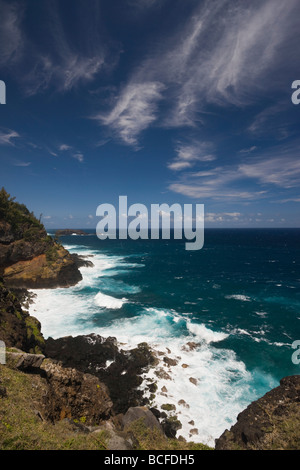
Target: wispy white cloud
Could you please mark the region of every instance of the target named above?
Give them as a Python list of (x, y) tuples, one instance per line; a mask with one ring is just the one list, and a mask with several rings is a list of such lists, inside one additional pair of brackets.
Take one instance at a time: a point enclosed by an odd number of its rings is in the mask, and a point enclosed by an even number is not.
[(282, 101), (266, 107), (261, 111), (255, 115), (251, 123), (246, 130), (247, 130), (249, 134), (257, 138), (262, 138), (265, 136), (271, 137), (278, 141), (282, 141), (286, 139), (291, 136), (290, 123), (290, 118), (288, 112), (290, 108), (290, 103), (286, 101)]
[(251, 155), (242, 163), (236, 163), (218, 166), (205, 170), (189, 172), (182, 172), (177, 180), (170, 184), (169, 189), (177, 193), (194, 198), (210, 198), (220, 201), (253, 201), (259, 199), (267, 198), (274, 201), (278, 199), (278, 189), (283, 193), (288, 190), (297, 190), (300, 186), (300, 146), (298, 141), (291, 144), (281, 145), (261, 152), (254, 157)]
[[(291, 0), (287, 3), (276, 0), (245, 2), (234, 2), (230, 0), (211, 0), (197, 5), (189, 18), (182, 21), (168, 37), (164, 36), (140, 63), (119, 95), (117, 102), (102, 121), (117, 131), (125, 143), (136, 145), (139, 134), (159, 118), (159, 124), (171, 127), (195, 126), (202, 121), (208, 104), (244, 106), (255, 102), (278, 87), (280, 73), (289, 69), (296, 58), (292, 51), (298, 26), (299, 4), (297, 0)], [(141, 91), (147, 83), (159, 83), (161, 87), (159, 99), (164, 98), (167, 104), (164, 108), (164, 115), (156, 113), (147, 113), (140, 126), (134, 124), (131, 110), (140, 105), (141, 99), (139, 92), (130, 93), (136, 84)], [(147, 109), (154, 109), (157, 102), (157, 92), (146, 97)], [(173, 169), (187, 168), (187, 162), (174, 162)], [(130, 100), (123, 99), (128, 92), (131, 96)]]
[(229, 222), (231, 223), (235, 221), (240, 221), (243, 216), (244, 215), (239, 212), (231, 212), (233, 213), (227, 212), (223, 212), (217, 213), (209, 212), (205, 214), (205, 222), (219, 223), (219, 222), (223, 223), (224, 222)]
[(256, 149), (257, 151), (257, 146), (250, 146), (252, 147), (242, 149), (238, 152), (241, 154), (249, 154), (255, 151)]
[(105, 125), (111, 127), (116, 134), (124, 143), (136, 147), (138, 144), (138, 137), (141, 132), (152, 124), (156, 120), (158, 104), (162, 97), (163, 85), (158, 82), (145, 82), (143, 83), (131, 83), (125, 87), (117, 99), (115, 104), (111, 111), (105, 114), (101, 112), (93, 118)]
[(51, 156), (57, 157), (58, 155), (58, 154), (49, 148), (47, 147), (46, 149), (50, 155), (53, 155)]
[(13, 130), (10, 130), (8, 129), (4, 131), (0, 131), (0, 145), (9, 145), (14, 146), (15, 144), (13, 140), (13, 139), (17, 138), (21, 138), (20, 137), (19, 133)]
[(77, 153), (73, 153), (72, 156), (75, 159), (81, 163), (84, 161), (84, 155), (82, 153), (76, 152)]
[(104, 58), (96, 56), (92, 57), (80, 57), (76, 52), (68, 51), (60, 52), (59, 57), (55, 58), (50, 58), (47, 56), (40, 56), (37, 61), (34, 67), (26, 76), (26, 91), (28, 95), (33, 95), (39, 92), (43, 91), (52, 86), (58, 91), (63, 92), (69, 91), (78, 85), (92, 81), (100, 70), (104, 64)]
[(8, 66), (18, 61), (22, 53), (24, 45), (24, 38), (21, 29), (21, 23), (24, 11), (23, 7), (13, 1), (9, 2), (2, 0), (0, 0), (0, 9), (1, 13), (0, 18), (0, 65)]
[(18, 160), (13, 160), (13, 166), (20, 167), (27, 167), (31, 165), (31, 162), (26, 162)]
[(186, 143), (179, 142), (175, 150), (177, 155), (174, 160), (168, 163), (168, 168), (175, 171), (178, 171), (193, 167), (197, 162), (210, 162), (216, 159), (216, 156), (212, 152), (213, 147), (211, 143), (207, 142), (200, 142), (193, 140), (193, 141)]
[(73, 148), (69, 145), (65, 144), (61, 144), (59, 147), (60, 152), (61, 151), (65, 151), (70, 150)]
[(60, 144), (58, 148), (59, 151), (62, 152), (67, 152), (71, 157), (75, 159), (81, 163), (84, 161), (84, 156), (82, 152), (76, 149), (72, 146), (68, 144)]
[(288, 198), (280, 200), (275, 201), (273, 202), (280, 203), (284, 203), (295, 202), (300, 203), (300, 197), (295, 197), (291, 198)]
[[(187, 24), (182, 41), (182, 34), (175, 37), (173, 50), (167, 54), (162, 61), (171, 66), (163, 68), (174, 75), (180, 89), (176, 109), (182, 116), (182, 123), (190, 119), (191, 112), (195, 112), (203, 102), (222, 104), (230, 103), (238, 106), (255, 102), (257, 93), (260, 96), (276, 86), (276, 82), (267, 80), (278, 68), (278, 63), (283, 68), (292, 57), (284, 55), (284, 49), (290, 46), (289, 41), (296, 30), (295, 13), (299, 11), (297, 2), (293, 0), (284, 5), (279, 1), (268, 0), (262, 3), (255, 1), (247, 4), (225, 1), (221, 2), (211, 1), (200, 7), (197, 13)], [(178, 118), (175, 114), (175, 121), (178, 126)]]
[(209, 198), (218, 201), (229, 201), (244, 202), (257, 200), (267, 196), (266, 195), (267, 191), (255, 191), (247, 190), (249, 191), (232, 189), (224, 186), (220, 187), (213, 187), (212, 185), (213, 181), (207, 182), (203, 184), (200, 181), (193, 184), (189, 183), (174, 183), (169, 186), (170, 190), (183, 195), (196, 199), (201, 200)]
[[(102, 31), (102, 21), (100, 13), (99, 2), (91, 0), (87, 9), (84, 3), (77, 2), (73, 9), (73, 19), (77, 37), (73, 35), (72, 30), (66, 26), (60, 11), (61, 7), (60, 3), (54, 0), (43, 5), (40, 12), (44, 35), (37, 40), (25, 27), (26, 9), (26, 3), (18, 1), (10, 2), (0, 0), (0, 65), (4, 65), (11, 69), (24, 88), (26, 94), (30, 96), (49, 89), (61, 92), (67, 92), (82, 84), (90, 83), (99, 73), (114, 65), (118, 56), (117, 48), (112, 44), (108, 38), (104, 39)], [(80, 36), (80, 43), (77, 42)]]
[(238, 170), (240, 174), (246, 176), (246, 177), (255, 179), (264, 184), (272, 184), (287, 189), (297, 187), (300, 185), (300, 160), (293, 157), (295, 156), (282, 156), (284, 155), (275, 157), (246, 164), (240, 164)]

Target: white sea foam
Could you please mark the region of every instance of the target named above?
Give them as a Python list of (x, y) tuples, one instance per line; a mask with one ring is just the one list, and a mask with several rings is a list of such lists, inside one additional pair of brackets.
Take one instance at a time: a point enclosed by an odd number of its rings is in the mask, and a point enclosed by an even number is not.
[(247, 302), (251, 301), (251, 298), (249, 296), (238, 294), (234, 294), (232, 295), (228, 295), (224, 297), (227, 299), (233, 299), (243, 301), (249, 301)]
[[(42, 332), (46, 338), (50, 336), (57, 338), (62, 336), (95, 333), (105, 337), (115, 336), (124, 349), (129, 349), (144, 341), (148, 343), (154, 350), (162, 353), (157, 355), (159, 362), (157, 367), (144, 374), (144, 381), (141, 387), (150, 395), (146, 386), (149, 380), (155, 381), (158, 385), (156, 396), (151, 405), (160, 408), (163, 404), (170, 403), (176, 405), (176, 413), (183, 426), (177, 433), (187, 439), (214, 446), (214, 439), (218, 437), (236, 421), (237, 414), (245, 408), (254, 397), (251, 393), (251, 374), (247, 371), (243, 362), (237, 359), (233, 351), (215, 347), (215, 343), (219, 342), (227, 338), (228, 334), (220, 331), (214, 331), (203, 324), (194, 323), (188, 314), (180, 314), (174, 310), (155, 308), (141, 308), (136, 316), (129, 318), (119, 318), (114, 320), (107, 326), (99, 326), (99, 308), (120, 309), (123, 305), (125, 300), (101, 293), (101, 278), (114, 272), (120, 272), (127, 267), (126, 260), (120, 257), (112, 256), (91, 252), (73, 246), (68, 249), (83, 255), (94, 254), (90, 259), (94, 264), (94, 268), (82, 267), (83, 280), (74, 287), (64, 289), (34, 290), (37, 295), (35, 302), (30, 308), (30, 314), (38, 318), (42, 325)], [(176, 365), (170, 366), (162, 359), (166, 356), (177, 361)], [(198, 434), (191, 436), (191, 428), (198, 429)], [(139, 268), (139, 264), (131, 264), (130, 269)]]
[(120, 309), (124, 303), (128, 300), (124, 298), (120, 299), (109, 296), (100, 292), (95, 296), (94, 300), (97, 306), (109, 309)]
[(198, 324), (192, 323), (189, 319), (187, 322), (187, 327), (190, 332), (198, 338), (203, 341), (209, 344), (210, 343), (222, 341), (228, 337), (228, 334), (220, 332), (215, 332), (209, 329), (203, 324)]
[(267, 317), (268, 315), (268, 313), (266, 312), (261, 312), (255, 311), (254, 313), (259, 316), (263, 318)]
[(80, 246), (68, 246), (67, 248), (71, 253), (76, 252), (83, 256), (94, 255), (88, 259), (93, 262), (94, 267), (80, 267), (83, 278), (80, 282), (73, 287), (68, 288), (44, 289), (30, 291), (36, 295), (35, 302), (30, 307), (30, 314), (38, 318), (42, 325), (42, 333), (46, 338), (50, 336), (54, 338), (67, 335), (87, 334), (93, 332), (94, 327), (93, 322), (94, 315), (99, 314), (99, 307), (113, 309), (120, 308), (126, 299), (120, 299), (105, 295), (100, 292), (96, 295), (92, 292), (90, 296), (85, 294), (83, 289), (90, 288), (99, 290), (99, 286), (101, 286), (101, 277), (105, 276), (107, 271), (118, 266), (123, 264), (122, 258), (114, 256), (109, 256), (95, 252), (85, 250)]
[[(101, 328), (95, 331), (104, 336), (111, 335), (117, 337), (122, 344), (123, 349), (135, 347), (140, 342), (147, 342), (157, 353), (157, 357), (160, 362), (157, 367), (144, 374), (144, 381), (141, 388), (150, 396), (147, 386), (150, 380), (157, 384), (157, 393), (151, 405), (160, 408), (164, 404), (172, 404), (176, 406), (176, 413), (183, 426), (177, 433), (186, 439), (204, 443), (214, 446), (214, 439), (220, 436), (224, 430), (236, 421), (237, 414), (245, 408), (251, 400), (251, 375), (246, 369), (244, 363), (238, 360), (233, 351), (213, 348), (212, 343), (222, 340), (228, 336), (221, 332), (214, 332), (203, 325), (195, 325), (187, 318), (171, 310), (152, 308), (146, 308), (138, 316), (128, 319), (124, 318), (117, 321), (107, 328)], [(179, 323), (181, 327), (186, 326), (188, 335), (184, 336), (176, 336), (176, 329)], [(168, 366), (163, 357), (173, 359), (178, 363), (173, 366)], [(190, 435), (193, 428), (198, 430), (198, 435)]]

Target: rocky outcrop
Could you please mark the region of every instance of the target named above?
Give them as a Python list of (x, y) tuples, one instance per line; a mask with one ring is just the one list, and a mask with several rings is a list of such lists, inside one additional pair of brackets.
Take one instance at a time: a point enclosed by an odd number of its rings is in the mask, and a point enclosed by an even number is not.
[(91, 375), (80, 373), (76, 369), (62, 367), (60, 363), (44, 358), (42, 365), (36, 370), (20, 370), (12, 365), (0, 365), (0, 446), (2, 450), (111, 450), (115, 451), (134, 450), (197, 450), (204, 447), (181, 440), (168, 440), (162, 431), (160, 426), (154, 415), (146, 407), (129, 409), (125, 416), (120, 415), (114, 416), (111, 410), (111, 403), (104, 384)]
[(0, 192), (0, 273), (3, 277), (5, 282), (8, 287), (28, 288), (43, 288), (66, 287), (77, 284), (82, 278), (81, 274), (73, 258), (63, 246), (48, 236), (43, 224), (22, 204), (15, 202), (3, 188)]
[(83, 373), (73, 368), (65, 368), (58, 362), (47, 359), (43, 361), (41, 368), (44, 371), (48, 386), (48, 391), (46, 399), (46, 418), (55, 421), (67, 418), (77, 420), (86, 425), (98, 425), (102, 420), (106, 420), (111, 416), (113, 404), (109, 395), (107, 387), (98, 378), (93, 375)]
[(94, 255), (87, 256), (79, 255), (76, 253), (72, 253), (71, 256), (72, 257), (74, 262), (78, 268), (83, 267), (92, 267), (94, 266), (93, 262), (87, 259), (88, 257), (92, 257)]
[(45, 358), (45, 356), (41, 354), (26, 353), (22, 351), (7, 351), (6, 354), (6, 362), (12, 367), (24, 371), (31, 371), (35, 369), (39, 369), (42, 363)]
[(143, 407), (139, 406), (140, 407), (133, 407), (129, 408), (127, 412), (123, 415), (121, 420), (122, 424), (125, 429), (129, 427), (131, 423), (132, 423), (138, 420), (143, 420), (144, 423), (148, 428), (155, 429), (155, 428), (163, 434), (163, 430), (159, 422), (153, 413), (147, 407)]
[(142, 343), (136, 348), (126, 351), (119, 349), (116, 338), (104, 338), (95, 334), (90, 334), (85, 336), (67, 337), (56, 339), (48, 338), (46, 341), (45, 353), (47, 357), (60, 361), (66, 367), (70, 367), (75, 368), (83, 372), (92, 374), (99, 378), (108, 387), (109, 393), (114, 404), (114, 409), (115, 413), (125, 413), (129, 407), (146, 404), (142, 391), (138, 389), (142, 382), (141, 374), (148, 368), (156, 363), (156, 359), (150, 348), (147, 344)]
[(55, 251), (55, 259), (52, 260), (47, 258), (47, 252), (28, 260), (21, 260), (5, 268), (3, 276), (6, 284), (9, 287), (28, 288), (34, 289), (45, 288), (68, 287), (77, 284), (82, 278), (81, 274), (70, 254), (62, 246), (54, 245), (51, 249)]
[(62, 236), (75, 235), (82, 235), (80, 236), (88, 235), (85, 231), (77, 229), (60, 229), (55, 232), (55, 236), (58, 237)]
[(295, 376), (289, 376), (282, 379), (279, 386), (266, 393), (263, 397), (252, 403), (242, 412), (238, 415), (236, 424), (232, 426), (230, 430), (226, 430), (216, 441), (215, 446), (216, 450), (300, 450), (300, 375)]
[(126, 433), (116, 427), (112, 420), (108, 420), (93, 430), (91, 430), (92, 436), (97, 435), (104, 432), (106, 436), (106, 450), (123, 451), (132, 450), (134, 449), (134, 445), (131, 433)]
[(5, 342), (6, 348), (14, 347), (29, 353), (39, 353), (44, 351), (44, 339), (41, 333), (41, 326), (39, 321), (35, 318), (29, 315), (22, 307), (18, 296), (20, 292), (14, 292), (8, 289), (3, 282), (3, 279), (0, 278), (0, 340)]

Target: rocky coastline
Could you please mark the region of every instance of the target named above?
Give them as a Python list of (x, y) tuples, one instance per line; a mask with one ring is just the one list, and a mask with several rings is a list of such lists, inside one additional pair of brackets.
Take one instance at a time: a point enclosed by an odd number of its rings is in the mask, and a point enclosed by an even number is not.
[[(43, 226), (26, 207), (17, 203), (2, 189), (0, 193), (0, 339), (6, 346), (6, 364), (0, 364), (0, 449), (67, 449), (144, 450), (211, 450), (207, 446), (187, 441), (180, 436), (181, 423), (172, 406), (162, 411), (151, 407), (151, 396), (155, 395), (156, 389), (154, 381), (146, 383), (146, 391), (141, 387), (144, 373), (159, 365), (159, 352), (155, 351), (146, 343), (141, 343), (136, 348), (124, 350), (115, 337), (104, 338), (95, 334), (74, 337), (70, 336), (56, 339), (43, 337), (39, 321), (28, 314), (27, 310), (32, 298), (27, 289), (65, 287), (77, 284), (82, 279), (79, 267), (84, 266), (93, 267), (92, 260), (78, 255), (71, 255), (59, 243), (48, 236)], [(251, 450), (300, 449), (300, 375), (282, 378), (279, 386), (248, 406), (237, 418), (237, 423), (219, 437), (215, 443), (215, 450)], [(172, 358), (164, 356), (162, 361), (172, 368)]]
[(73, 235), (77, 235), (84, 236), (88, 235), (87, 232), (84, 231), (79, 229), (60, 229), (55, 231), (55, 237), (68, 236)]
[(3, 187), (0, 192), (0, 273), (7, 287), (20, 288), (45, 288), (68, 287), (77, 284), (82, 278), (80, 271), (74, 259), (66, 249), (57, 241), (48, 235), (42, 223), (22, 204), (15, 202)]

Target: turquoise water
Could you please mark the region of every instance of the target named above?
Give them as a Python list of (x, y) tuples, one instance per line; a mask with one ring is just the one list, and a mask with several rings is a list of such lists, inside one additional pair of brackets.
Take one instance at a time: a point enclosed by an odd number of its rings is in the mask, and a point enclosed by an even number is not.
[[(116, 336), (126, 349), (144, 340), (178, 362), (177, 366), (168, 368), (163, 362), (160, 367), (168, 372), (169, 378), (158, 377), (152, 372), (144, 377), (155, 379), (158, 384), (158, 391), (154, 405), (159, 407), (164, 403), (174, 403), (183, 427), (177, 434), (190, 439), (190, 428), (198, 428), (198, 434), (192, 439), (211, 444), (227, 428), (236, 421), (236, 415), (252, 401), (279, 384), (279, 380), (286, 375), (299, 374), (300, 365), (293, 364), (291, 358), (294, 351), (290, 345), (300, 338), (300, 250), (299, 246), (300, 230), (295, 229), (285, 230), (227, 230), (206, 230), (204, 248), (198, 251), (185, 251), (183, 240), (112, 240), (100, 241), (91, 231), (90, 236), (74, 236), (62, 237), (61, 241), (70, 251), (91, 256), (95, 268), (81, 268), (84, 280), (73, 288), (36, 291), (38, 297), (30, 312), (42, 322), (42, 331), (45, 337), (95, 333), (105, 336)], [(187, 405), (177, 405), (183, 398)]]

